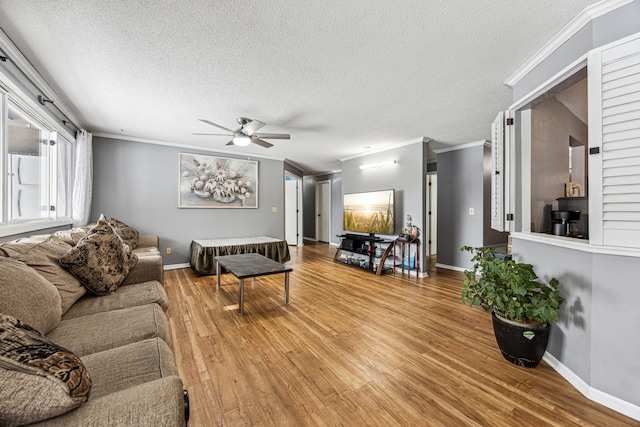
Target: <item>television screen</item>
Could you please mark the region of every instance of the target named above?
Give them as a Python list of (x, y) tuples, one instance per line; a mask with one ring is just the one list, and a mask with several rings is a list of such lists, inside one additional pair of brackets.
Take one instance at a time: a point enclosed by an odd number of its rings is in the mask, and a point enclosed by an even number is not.
[(380, 234), (393, 235), (395, 230), (394, 211), (394, 190), (377, 191), (348, 194), (344, 194), (343, 207), (343, 229), (347, 231), (374, 234)]

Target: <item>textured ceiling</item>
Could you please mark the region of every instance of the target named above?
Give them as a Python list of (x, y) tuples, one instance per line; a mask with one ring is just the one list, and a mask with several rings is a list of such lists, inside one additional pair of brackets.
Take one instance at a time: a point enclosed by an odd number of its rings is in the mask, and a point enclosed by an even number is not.
[[(307, 174), (340, 169), (339, 159), (430, 137), (439, 148), (490, 138), (489, 126), (498, 111), (511, 105), (511, 90), (502, 83), (593, 0), (495, 0), (489, 1), (369, 0), (276, 0), (246, 1), (232, 0), (148, 1), (58, 0), (0, 0), (0, 26), (69, 106), (85, 128), (93, 132), (159, 141), (187, 147), (288, 159), (302, 167)], [(255, 118), (267, 124), (260, 132), (290, 132), (291, 140), (272, 140), (274, 147), (227, 147), (228, 137), (195, 136), (191, 133), (217, 131), (196, 119), (203, 118), (236, 129), (236, 116)]]

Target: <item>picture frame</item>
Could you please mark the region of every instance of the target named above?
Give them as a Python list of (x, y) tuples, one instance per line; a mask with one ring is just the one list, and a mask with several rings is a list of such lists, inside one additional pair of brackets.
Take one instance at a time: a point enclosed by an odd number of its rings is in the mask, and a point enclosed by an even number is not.
[(179, 193), (178, 208), (258, 208), (258, 161), (188, 153), (179, 153)]

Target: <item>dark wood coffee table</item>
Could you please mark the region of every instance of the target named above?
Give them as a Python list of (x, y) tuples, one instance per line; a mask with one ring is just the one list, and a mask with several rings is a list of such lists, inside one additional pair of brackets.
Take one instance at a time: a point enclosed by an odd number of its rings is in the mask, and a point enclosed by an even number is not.
[(272, 260), (262, 255), (254, 253), (247, 254), (242, 254), (221, 256), (215, 257), (217, 265), (216, 272), (216, 287), (220, 286), (220, 281), (221, 269), (224, 268), (234, 275), (239, 281), (239, 308), (238, 315), (244, 315), (244, 278), (254, 278), (260, 276), (285, 273), (284, 305), (289, 305), (289, 273), (293, 269), (278, 262)]

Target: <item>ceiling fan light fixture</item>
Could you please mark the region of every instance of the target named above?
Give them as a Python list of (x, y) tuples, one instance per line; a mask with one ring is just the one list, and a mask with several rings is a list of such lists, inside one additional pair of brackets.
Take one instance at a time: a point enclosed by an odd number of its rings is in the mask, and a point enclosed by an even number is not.
[(244, 135), (236, 135), (238, 136), (234, 136), (233, 141), (234, 145), (241, 146), (246, 146), (250, 145), (251, 141), (251, 137)]

